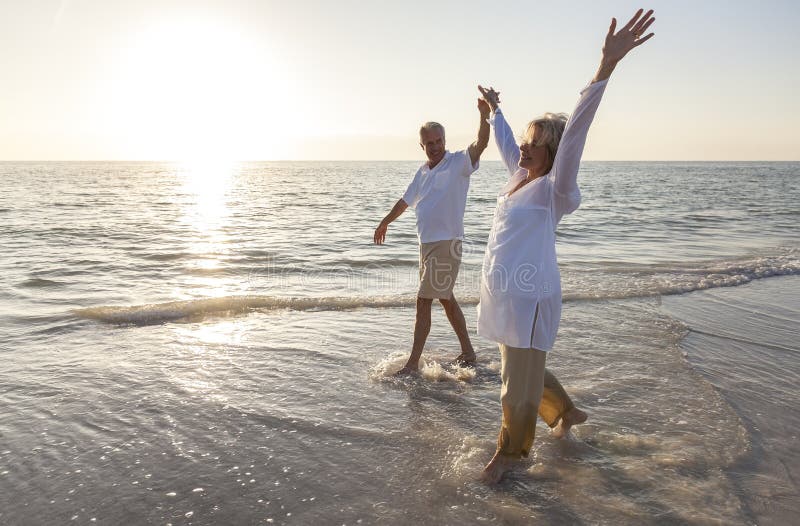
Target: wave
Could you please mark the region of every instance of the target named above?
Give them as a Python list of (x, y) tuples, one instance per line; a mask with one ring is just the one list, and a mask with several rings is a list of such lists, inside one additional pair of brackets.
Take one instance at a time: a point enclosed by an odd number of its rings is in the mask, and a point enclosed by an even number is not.
[(387, 267), (417, 267), (419, 263), (418, 259), (409, 257), (405, 258), (397, 257), (377, 260), (373, 259), (363, 260), (342, 258), (325, 261), (316, 262), (317, 267), (326, 271), (335, 270), (347, 270), (355, 268), (367, 270), (386, 270)]
[[(742, 260), (689, 265), (617, 266), (605, 265), (599, 272), (585, 269), (575, 272), (565, 272), (563, 302), (629, 299), (681, 294), (706, 289), (744, 285), (754, 280), (775, 276), (800, 275), (800, 251), (793, 249), (787, 254)], [(104, 306), (85, 308), (72, 311), (78, 317), (116, 324), (149, 325), (185, 319), (201, 319), (208, 316), (234, 316), (257, 310), (349, 310), (363, 308), (386, 308), (415, 307), (416, 299), (413, 294), (383, 296), (311, 297), (283, 297), (262, 295), (230, 296), (128, 306)], [(458, 295), (459, 302), (464, 305), (476, 305), (479, 300), (477, 295)], [(591, 280), (583, 281), (581, 275), (589, 275)]]
[(762, 347), (779, 351), (796, 353), (800, 351), (800, 349), (771, 343), (766, 343), (762, 341), (754, 341), (753, 339), (721, 334), (715, 331), (711, 331), (692, 328), (691, 332), (725, 340), (748, 344), (757, 347)]
[(130, 306), (104, 306), (79, 309), (72, 312), (78, 317), (116, 324), (149, 325), (189, 318), (200, 318), (211, 315), (228, 316), (242, 314), (255, 310), (349, 310), (361, 308), (389, 308), (415, 306), (416, 298), (412, 296), (353, 297), (328, 297), (306, 298), (251, 295), (249, 296), (231, 296)]
[(20, 283), (18, 286), (28, 288), (37, 288), (56, 287), (64, 285), (64, 283), (53, 280), (51, 280), (40, 278), (31, 278)]
[(151, 260), (156, 261), (170, 261), (184, 259), (192, 256), (192, 254), (184, 252), (164, 252), (160, 253), (150, 253), (140, 254), (139, 257), (143, 259)]
[[(55, 202), (51, 205), (55, 207), (72, 208), (86, 208), (90, 206), (89, 204), (72, 202), (66, 203), (68, 202)], [(92, 203), (92, 205), (96, 205), (98, 203)]]
[[(776, 276), (800, 275), (800, 249), (790, 248), (775, 254), (724, 261), (699, 263), (695, 262), (650, 265), (610, 264), (602, 264), (597, 268), (576, 270), (565, 274), (565, 300), (584, 300), (617, 299), (681, 294), (706, 289), (744, 285), (754, 280)], [(592, 283), (582, 283), (581, 274), (590, 274)]]
[(590, 268), (584, 268), (579, 270), (620, 272), (642, 274), (698, 273), (698, 274), (718, 272), (762, 272), (774, 269), (779, 271), (800, 269), (800, 248), (789, 247), (766, 250), (763, 254), (718, 261), (678, 261), (665, 263), (647, 264), (623, 263), (599, 261)]

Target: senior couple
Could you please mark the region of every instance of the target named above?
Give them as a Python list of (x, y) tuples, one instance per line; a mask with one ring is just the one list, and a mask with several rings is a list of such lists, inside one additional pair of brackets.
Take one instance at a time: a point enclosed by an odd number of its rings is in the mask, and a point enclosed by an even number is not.
[(415, 208), (420, 258), (420, 277), (412, 351), (407, 363), (397, 374), (409, 374), (418, 370), (419, 362), (430, 328), (432, 301), (438, 298), (462, 346), (456, 362), (471, 366), (476, 360), (464, 316), (452, 292), (461, 262), (464, 212), (471, 174), (478, 169), (480, 156), (488, 144), (491, 125), (502, 160), (511, 176), (499, 194), (483, 263), (477, 329), (478, 334), (499, 344), (501, 359), (501, 396), (502, 418), (495, 454), (483, 471), (482, 479), (494, 484), (523, 457), (527, 457), (534, 441), (537, 412), (558, 437), (564, 436), (571, 426), (586, 421), (586, 413), (577, 409), (557, 379), (545, 367), (547, 353), (553, 346), (561, 315), (561, 287), (555, 247), (555, 229), (562, 218), (579, 208), (581, 196), (576, 179), (587, 133), (612, 72), (625, 54), (654, 36), (645, 32), (655, 20), (652, 9), (645, 13), (640, 9), (618, 32), (613, 18), (605, 39), (600, 65), (590, 84), (582, 90), (576, 107), (570, 117), (560, 113), (547, 113), (529, 123), (518, 146), (499, 106), (498, 91), (478, 87), (482, 95), (478, 102), (480, 125), (477, 140), (464, 151), (446, 151), (444, 127), (431, 121), (420, 128), (420, 144), (428, 159), (418, 170), (405, 193), (374, 231), (374, 242), (382, 245), (389, 225), (409, 207)]

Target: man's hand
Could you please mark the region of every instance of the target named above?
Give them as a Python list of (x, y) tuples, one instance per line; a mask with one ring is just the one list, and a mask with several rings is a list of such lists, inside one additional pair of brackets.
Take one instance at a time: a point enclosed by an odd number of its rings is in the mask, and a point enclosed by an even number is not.
[(373, 238), (375, 244), (383, 244), (389, 224), (398, 218), (407, 209), (408, 205), (401, 197), (395, 204), (387, 216), (383, 219), (375, 230)]
[(382, 221), (375, 230), (374, 235), (374, 243), (380, 245), (384, 242), (388, 228), (387, 224)]
[[(489, 90), (496, 96), (489, 98), (485, 95), (489, 92), (480, 86), (477, 87), (483, 96), (478, 99), (478, 107), (480, 114), (480, 122), (477, 140), (469, 146), (468, 151), (473, 168), (477, 164), (483, 151), (485, 150), (489, 142), (490, 128), (488, 123), (488, 119), (492, 110), (496, 109), (496, 103), (499, 102), (493, 89)], [(492, 107), (493, 101), (495, 101)]]
[(478, 88), (482, 96), (482, 100), (488, 105), (491, 111), (495, 111), (500, 103), (499, 92), (495, 91), (493, 87), (486, 89), (479, 85)]
[(483, 98), (478, 98), (477, 103), (480, 114), (483, 119), (489, 118), (492, 109), (487, 101)]

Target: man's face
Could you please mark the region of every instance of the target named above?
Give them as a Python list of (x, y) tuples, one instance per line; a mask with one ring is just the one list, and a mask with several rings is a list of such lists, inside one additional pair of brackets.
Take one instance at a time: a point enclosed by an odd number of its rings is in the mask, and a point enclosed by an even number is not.
[(422, 148), (425, 152), (428, 159), (431, 165), (435, 165), (444, 157), (445, 151), (445, 137), (441, 130), (434, 129), (432, 130), (422, 130), (420, 137), (420, 143)]

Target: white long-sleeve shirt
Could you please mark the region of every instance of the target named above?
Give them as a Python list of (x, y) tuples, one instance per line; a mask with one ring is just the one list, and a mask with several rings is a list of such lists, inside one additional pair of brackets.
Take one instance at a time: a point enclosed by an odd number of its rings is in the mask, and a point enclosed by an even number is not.
[(579, 208), (581, 198), (576, 179), (588, 131), (602, 97), (607, 80), (591, 84), (582, 90), (577, 106), (567, 123), (551, 170), (547, 175), (527, 184), (509, 196), (509, 192), (526, 177), (527, 171), (518, 167), (520, 152), (510, 127), (499, 109), (492, 113), (490, 120), (501, 157), (511, 176), (499, 196), (484, 259), (478, 316), (478, 335), (509, 346), (547, 351), (553, 347), (561, 315), (561, 286), (555, 248), (555, 230), (562, 217)]

